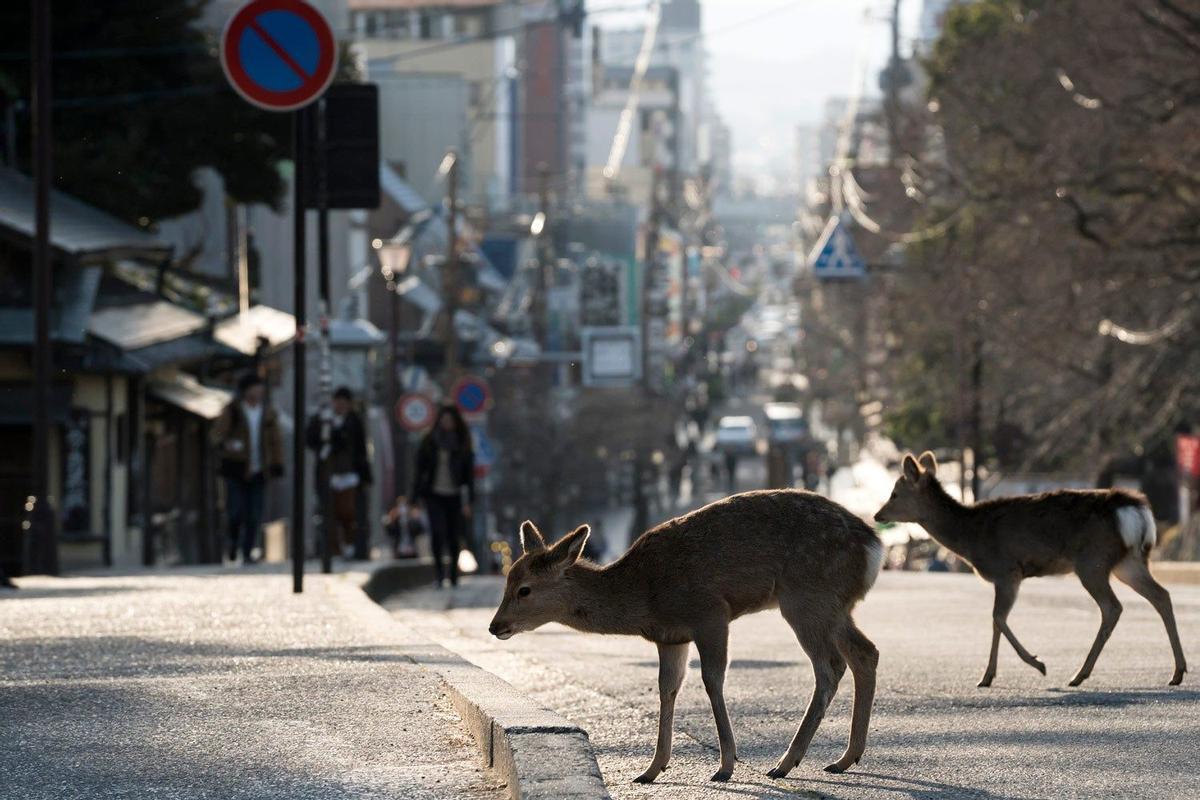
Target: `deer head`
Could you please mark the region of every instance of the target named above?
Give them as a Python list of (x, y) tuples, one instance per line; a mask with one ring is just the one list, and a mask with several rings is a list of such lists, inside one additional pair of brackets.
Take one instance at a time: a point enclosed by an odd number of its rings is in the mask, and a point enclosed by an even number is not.
[(937, 464), (934, 454), (927, 450), (918, 459), (909, 453), (903, 459), (901, 473), (888, 500), (880, 510), (875, 514), (874, 519), (879, 522), (919, 522), (922, 510), (924, 497), (936, 478)]
[(502, 601), (488, 630), (502, 641), (520, 632), (531, 631), (549, 622), (562, 620), (569, 612), (573, 595), (571, 583), (566, 578), (565, 572), (580, 559), (591, 529), (584, 524), (551, 546), (547, 546), (541, 533), (531, 521), (525, 521), (520, 527), (520, 537), (523, 554), (510, 568)]

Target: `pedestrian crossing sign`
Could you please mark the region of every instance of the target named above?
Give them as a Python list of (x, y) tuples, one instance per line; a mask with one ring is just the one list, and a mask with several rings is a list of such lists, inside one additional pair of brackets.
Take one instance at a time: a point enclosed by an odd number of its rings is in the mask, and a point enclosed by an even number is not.
[(866, 277), (866, 264), (858, 253), (847, 223), (841, 216), (833, 215), (829, 220), (811, 253), (808, 260), (814, 275), (819, 278), (849, 278), (860, 279)]

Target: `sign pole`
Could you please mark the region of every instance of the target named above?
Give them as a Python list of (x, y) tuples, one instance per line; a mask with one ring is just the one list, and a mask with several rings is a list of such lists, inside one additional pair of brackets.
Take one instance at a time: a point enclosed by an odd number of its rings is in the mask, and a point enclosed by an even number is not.
[(320, 391), (321, 436), (319, 462), (321, 517), (321, 562), (323, 575), (332, 573), (332, 555), (335, 526), (331, 480), (332, 394), (332, 372), (330, 346), (331, 291), (330, 287), (327, 173), (325, 102), (323, 98), (308, 108), (314, 125), (310, 128), (316, 134), (315, 163), (308, 166), (316, 170), (314, 185), (316, 189), (318, 252), (318, 276), (320, 300)]
[(306, 402), (305, 398), (306, 376), (305, 341), (307, 284), (306, 277), (306, 237), (303, 187), (306, 146), (302, 110), (292, 112), (293, 123), (294, 169), (293, 203), (294, 309), (296, 329), (293, 351), (293, 414), (292, 515), (291, 538), (293, 588), (294, 594), (303, 592), (305, 545), (305, 500), (304, 483)]
[[(33, 443), (33, 491), (26, 548), (26, 572), (54, 575), (58, 573), (57, 520), (50, 498), (49, 451), (50, 421), (49, 417), (52, 350), (49, 331), (52, 285), (52, 264), (50, 243), (51, 121), (51, 43), (50, 0), (32, 0), (31, 48), (33, 55), (33, 169), (35, 185), (35, 235), (33, 253), (33, 274), (35, 301)], [(143, 509), (143, 536), (149, 536), (149, 509)]]

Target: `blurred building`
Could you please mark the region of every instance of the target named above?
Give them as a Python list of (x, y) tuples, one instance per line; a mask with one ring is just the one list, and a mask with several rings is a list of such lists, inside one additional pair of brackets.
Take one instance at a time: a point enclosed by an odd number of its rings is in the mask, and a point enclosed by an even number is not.
[[(51, 238), (54, 272), (51, 335), (56, 375), (51, 388), (50, 487), (60, 522), (60, 561), (65, 569), (82, 566), (220, 562), (222, 536), (214, 457), (209, 444), (210, 427), (232, 395), (229, 389), (237, 374), (255, 362), (272, 366), (294, 337), (293, 316), (264, 305), (205, 314), (205, 299), (221, 292), (220, 283), (173, 267), (174, 249), (151, 234), (128, 225), (63, 193), (53, 192), (51, 200)], [(0, 507), (0, 558), (12, 573), (20, 570), (20, 509), (31, 488), (32, 308), (33, 186), (27, 177), (5, 169), (0, 175), (0, 357)]]
[(409, 180), (428, 202), (436, 202), (445, 191), (437, 178), (438, 167), (448, 147), (458, 149), (462, 162), (460, 193), (465, 202), (490, 210), (506, 208), (516, 187), (517, 105), (521, 76), (517, 68), (520, 15), (516, 3), (488, 0), (461, 2), (409, 0), (350, 0), (350, 19), (356, 51), (365, 67), (366, 78), (380, 86), (381, 126), (381, 155), (386, 161), (404, 163)]

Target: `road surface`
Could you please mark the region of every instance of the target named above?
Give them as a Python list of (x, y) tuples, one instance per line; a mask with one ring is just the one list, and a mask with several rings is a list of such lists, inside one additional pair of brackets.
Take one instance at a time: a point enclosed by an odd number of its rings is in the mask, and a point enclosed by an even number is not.
[[(1186, 676), (1183, 687), (1167, 688), (1172, 662), (1164, 628), (1147, 603), (1120, 585), (1116, 590), (1126, 610), (1091, 679), (1078, 690), (1066, 686), (1088, 650), (1099, 622), (1098, 611), (1074, 578), (1028, 580), (1009, 622), (1021, 641), (1048, 664), (1049, 676), (1041, 677), (1002, 644), (997, 680), (991, 689), (976, 689), (990, 638), (991, 588), (972, 575), (885, 572), (856, 616), (881, 651), (878, 695), (865, 758), (852, 772), (836, 777), (820, 770), (840, 755), (848, 733), (852, 689), (848, 674), (805, 760), (783, 781), (765, 777), (794, 734), (812, 689), (811, 670), (792, 634), (775, 610), (744, 618), (733, 625), (726, 694), (742, 760), (727, 786), (707, 782), (717, 765), (716, 734), (694, 656), (677, 708), (675, 754), (668, 771), (652, 786), (630, 784), (651, 759), (657, 715), (655, 646), (636, 638), (583, 635), (556, 624), (500, 643), (485, 632), (501, 585), (497, 579), (479, 579), (454, 591), (422, 590), (392, 601), (392, 612), (587, 729), (614, 798), (900, 798), (1196, 797), (1200, 766), (1200, 669)], [(1186, 652), (1200, 664), (1200, 588), (1171, 587)]]

